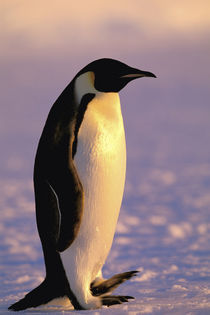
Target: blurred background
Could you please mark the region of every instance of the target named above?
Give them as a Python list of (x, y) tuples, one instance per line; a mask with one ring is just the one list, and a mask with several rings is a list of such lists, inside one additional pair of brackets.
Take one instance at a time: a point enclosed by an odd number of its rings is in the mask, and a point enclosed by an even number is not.
[(2, 312), (7, 305), (38, 284), (44, 275), (42, 254), (35, 223), (32, 179), (34, 158), (39, 138), (49, 110), (56, 99), (77, 72), (89, 62), (102, 57), (115, 58), (131, 66), (156, 73), (157, 79), (142, 78), (129, 84), (120, 94), (126, 134), (128, 163), (125, 195), (113, 247), (104, 270), (105, 275), (137, 268), (143, 270), (133, 283), (124, 286), (125, 294), (133, 295), (138, 298), (124, 310), (161, 314), (186, 310), (200, 313), (210, 311), (210, 267), (209, 263), (210, 253), (210, 214), (210, 92), (209, 88), (210, 66), (210, 4), (209, 0), (147, 0), (86, 1), (48, 0), (1, 0), (0, 5), (0, 138), (1, 153), (0, 158), (1, 191), (0, 196), (1, 221), (0, 225), (1, 245), (1, 266), (0, 271)]

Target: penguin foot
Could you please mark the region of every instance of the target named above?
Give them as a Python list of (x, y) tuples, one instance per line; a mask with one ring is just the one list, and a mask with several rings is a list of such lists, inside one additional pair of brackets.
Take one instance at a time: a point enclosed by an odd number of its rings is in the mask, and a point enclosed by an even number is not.
[(114, 295), (112, 296), (106, 296), (102, 298), (102, 304), (107, 306), (108, 307), (112, 305), (119, 304), (121, 304), (125, 302), (128, 302), (129, 299), (134, 299), (134, 297), (130, 296), (121, 296)]
[[(114, 275), (114, 276), (107, 280), (97, 283), (98, 282), (93, 282), (91, 285), (91, 291), (94, 296), (99, 296), (111, 292), (119, 286), (120, 284), (136, 275), (139, 271), (128, 271), (130, 272), (126, 272)], [(119, 304), (118, 302), (117, 304)]]

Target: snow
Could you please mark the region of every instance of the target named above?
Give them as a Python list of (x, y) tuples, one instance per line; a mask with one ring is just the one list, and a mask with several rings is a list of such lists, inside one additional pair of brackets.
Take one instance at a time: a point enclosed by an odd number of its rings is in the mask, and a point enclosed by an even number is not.
[[(147, 138), (140, 140), (137, 129), (135, 139), (132, 138), (134, 144), (130, 145), (127, 138), (128, 150), (128, 166), (127, 179), (124, 199), (112, 249), (104, 267), (104, 275), (108, 277), (116, 273), (139, 269), (139, 275), (119, 287), (115, 293), (135, 296), (135, 300), (126, 304), (98, 310), (80, 312), (84, 314), (205, 314), (210, 313), (210, 223), (209, 216), (210, 200), (209, 196), (210, 174), (210, 164), (205, 154), (202, 150), (189, 157), (189, 152), (195, 148), (189, 146), (189, 151), (182, 150), (190, 135), (185, 134), (180, 138), (176, 148), (183, 157), (175, 161), (165, 154), (163, 163), (159, 156), (162, 152), (155, 152), (154, 147), (147, 145)], [(41, 282), (44, 276), (44, 269), (42, 253), (35, 222), (33, 188), (31, 178), (13, 178), (9, 177), (1, 179), (1, 192), (0, 199), (2, 212), (0, 228), (1, 244), (1, 263), (0, 267), (1, 285), (1, 302), (0, 313), (5, 314), (7, 307)], [(68, 313), (69, 307), (50, 306), (40, 310), (30, 310), (30, 313), (51, 313), (56, 314), (63, 310)], [(168, 147), (174, 135), (169, 128), (165, 137), (165, 146)], [(151, 135), (161, 142), (162, 133)], [(158, 122), (157, 115), (153, 125), (154, 130)], [(139, 125), (140, 132), (143, 132), (144, 125)], [(135, 157), (131, 154), (135, 147)], [(185, 124), (189, 124), (186, 117)], [(184, 162), (189, 159), (189, 163)]]

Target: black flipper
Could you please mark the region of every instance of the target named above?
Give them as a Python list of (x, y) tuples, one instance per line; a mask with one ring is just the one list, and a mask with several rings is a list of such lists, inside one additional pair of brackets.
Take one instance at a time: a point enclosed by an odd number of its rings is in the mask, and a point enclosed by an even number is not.
[(84, 202), (84, 196), (83, 189), (72, 161), (71, 168), (59, 174), (59, 178), (56, 179), (56, 182), (51, 181), (50, 186), (54, 191), (57, 197), (58, 207), (60, 214), (60, 223), (57, 243), (56, 248), (57, 251), (61, 252), (67, 249), (72, 243), (76, 237), (81, 223), (81, 219), (83, 214)]
[(131, 277), (136, 276), (136, 274), (140, 271), (128, 271), (130, 272), (126, 272), (114, 275), (114, 276), (109, 279), (99, 283), (99, 284), (93, 282), (91, 285), (91, 290), (93, 295), (95, 296), (99, 296), (111, 292), (115, 289), (122, 283), (125, 281), (130, 279)]
[[(64, 251), (71, 245), (78, 233), (83, 212), (84, 194), (82, 185), (75, 167), (73, 158), (76, 152), (77, 146), (77, 137), (82, 119), (84, 117), (85, 111), (89, 102), (94, 96), (94, 94), (86, 94), (83, 98), (79, 107), (79, 111), (75, 107), (75, 103), (69, 104), (69, 99), (63, 98), (59, 98), (52, 108), (48, 116), (39, 144), (36, 156), (34, 173), (34, 177), (36, 200), (36, 204), (40, 202), (37, 206), (37, 214), (40, 213), (40, 207), (42, 212), (48, 212), (52, 196), (46, 200), (46, 196), (39, 187), (44, 182), (48, 184), (51, 190), (51, 194), (57, 200), (57, 204), (54, 208), (54, 216), (60, 219), (57, 225), (56, 238), (56, 250), (60, 252)], [(54, 226), (51, 226), (51, 230), (53, 231)], [(44, 207), (41, 205), (45, 202)], [(42, 226), (41, 230), (45, 230)], [(40, 233), (39, 223), (38, 228)], [(69, 110), (72, 106), (71, 111)]]

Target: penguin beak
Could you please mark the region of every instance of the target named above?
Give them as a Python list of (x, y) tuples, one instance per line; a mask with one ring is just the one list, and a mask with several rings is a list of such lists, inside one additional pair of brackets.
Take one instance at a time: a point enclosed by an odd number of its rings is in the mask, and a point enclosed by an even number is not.
[(128, 78), (132, 80), (133, 79), (144, 77), (152, 77), (156, 78), (156, 74), (155, 76), (153, 73), (146, 71), (144, 71), (136, 69), (133, 68), (132, 71), (133, 72), (122, 76), (120, 77), (123, 78)]

